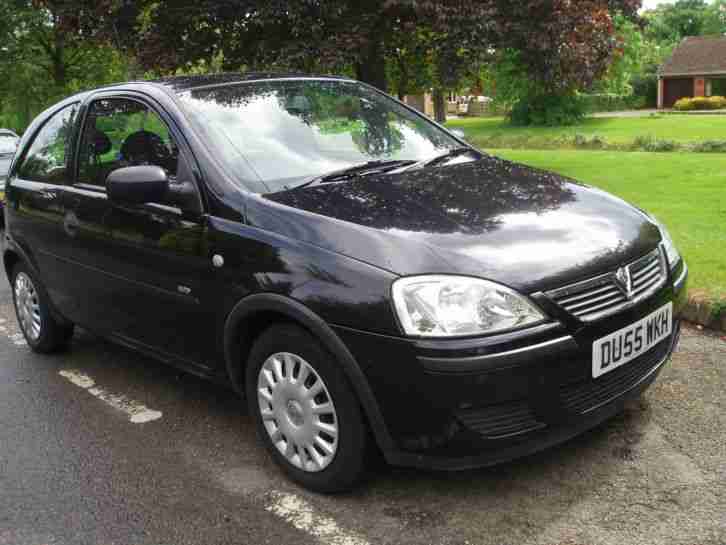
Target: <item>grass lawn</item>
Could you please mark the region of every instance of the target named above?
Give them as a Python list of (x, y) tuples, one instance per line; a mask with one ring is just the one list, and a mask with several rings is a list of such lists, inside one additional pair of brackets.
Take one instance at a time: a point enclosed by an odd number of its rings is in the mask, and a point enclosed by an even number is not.
[(606, 190), (652, 213), (665, 223), (690, 267), (690, 289), (701, 291), (719, 299), (726, 299), (726, 154), (662, 153), (647, 153), (568, 151), (491, 150), (494, 154), (504, 158), (560, 173)]
[(574, 138), (575, 133), (590, 136), (598, 135), (605, 138), (608, 142), (616, 144), (629, 144), (639, 136), (651, 136), (664, 140), (670, 140), (683, 143), (707, 140), (726, 140), (726, 115), (722, 116), (709, 115), (699, 116), (671, 115), (656, 115), (631, 118), (588, 118), (578, 125), (567, 127), (511, 127), (501, 118), (472, 118), (454, 119), (447, 122), (447, 127), (463, 129), (472, 145), (486, 146), (488, 142), (499, 139), (504, 140), (530, 139), (545, 141), (563, 137)]

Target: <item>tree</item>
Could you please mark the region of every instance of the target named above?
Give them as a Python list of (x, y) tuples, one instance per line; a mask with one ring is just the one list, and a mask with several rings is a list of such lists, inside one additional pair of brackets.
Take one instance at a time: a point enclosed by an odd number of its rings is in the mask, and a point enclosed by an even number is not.
[(647, 23), (646, 30), (646, 37), (660, 43), (680, 42), (684, 37), (704, 35), (710, 7), (706, 0), (679, 0), (672, 4), (664, 4), (643, 14)]
[[(387, 67), (392, 59), (404, 62), (409, 50), (401, 47), (401, 38), (412, 36), (417, 57), (430, 60), (439, 104), (445, 90), (454, 88), (472, 66), (495, 51), (512, 50), (520, 52), (522, 67), (536, 84), (539, 94), (570, 94), (574, 89), (590, 87), (607, 69), (618, 47), (612, 15), (616, 10), (634, 18), (641, 0), (524, 0), (516, 3), (505, 0), (425, 0), (187, 0), (78, 0), (82, 7), (75, 23), (86, 35), (116, 40), (134, 54), (145, 68), (168, 71), (223, 57), (225, 69), (290, 69), (306, 71), (333, 71), (346, 73), (388, 91)], [(399, 85), (409, 79), (399, 63)]]
[(703, 31), (704, 35), (722, 35), (726, 34), (726, 0), (715, 0), (712, 4), (708, 6), (704, 19)]
[(13, 126), (22, 130), (39, 110), (62, 97), (88, 86), (124, 78), (124, 60), (112, 49), (88, 43), (80, 33), (68, 32), (66, 19), (77, 10), (71, 2), (58, 0), (37, 4), (28, 0), (6, 0), (0, 4), (0, 42), (3, 48), (3, 54), (0, 58), (0, 95), (2, 99), (2, 116)]

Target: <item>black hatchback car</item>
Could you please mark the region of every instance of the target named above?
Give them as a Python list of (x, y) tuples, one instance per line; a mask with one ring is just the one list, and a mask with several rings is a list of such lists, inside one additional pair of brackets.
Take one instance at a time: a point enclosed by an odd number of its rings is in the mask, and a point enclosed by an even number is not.
[(351, 487), (363, 473), (367, 452), (376, 446), (390, 464), (442, 469), (464, 469), (508, 460), (565, 440), (619, 412), (626, 399), (639, 395), (655, 379), (677, 343), (688, 270), (664, 227), (648, 214), (608, 194), (552, 174), (486, 155), (405, 105), (368, 86), (346, 78), (253, 74), (181, 78), (119, 85), (71, 97), (42, 113), (25, 133), (9, 175), (5, 266), (12, 285), (17, 315), (29, 346), (47, 353), (67, 345), (75, 325), (196, 374), (230, 385), (245, 397), (262, 440), (277, 463), (296, 481), (321, 492)]

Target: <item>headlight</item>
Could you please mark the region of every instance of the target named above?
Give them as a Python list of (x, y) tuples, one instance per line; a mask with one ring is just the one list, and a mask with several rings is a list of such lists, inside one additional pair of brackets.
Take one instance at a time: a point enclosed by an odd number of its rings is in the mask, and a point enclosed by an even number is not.
[(661, 222), (654, 218), (652, 218), (660, 230), (662, 238), (662, 243), (665, 250), (670, 267), (673, 268), (680, 261), (681, 257), (672, 239), (665, 226)]
[(475, 335), (519, 328), (543, 321), (546, 316), (524, 297), (505, 287), (489, 281), (467, 277), (433, 275), (402, 278), (393, 283), (393, 299), (396, 311), (405, 333), (410, 336), (433, 337), (443, 337)]

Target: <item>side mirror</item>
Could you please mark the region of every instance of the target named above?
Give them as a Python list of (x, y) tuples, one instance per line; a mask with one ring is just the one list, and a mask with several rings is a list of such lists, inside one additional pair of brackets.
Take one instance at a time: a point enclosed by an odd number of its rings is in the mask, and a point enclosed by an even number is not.
[(450, 132), (456, 137), (461, 140), (467, 141), (466, 134), (463, 130), (459, 129), (451, 129)]
[(150, 202), (163, 203), (169, 190), (169, 182), (167, 174), (160, 166), (132, 166), (118, 169), (110, 173), (106, 180), (107, 193), (111, 201), (121, 204), (142, 204)]

